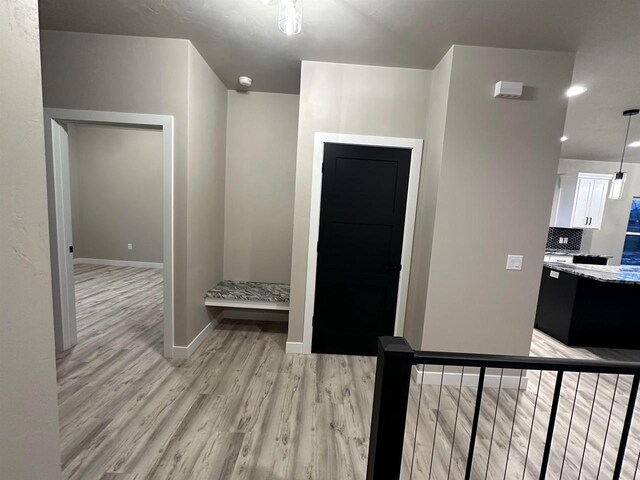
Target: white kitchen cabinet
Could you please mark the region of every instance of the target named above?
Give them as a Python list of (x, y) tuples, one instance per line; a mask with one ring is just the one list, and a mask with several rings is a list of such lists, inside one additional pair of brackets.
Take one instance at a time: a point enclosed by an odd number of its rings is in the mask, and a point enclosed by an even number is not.
[(555, 227), (589, 229), (600, 229), (611, 175), (603, 174), (579, 173), (575, 174), (560, 175), (556, 188), (550, 226)]

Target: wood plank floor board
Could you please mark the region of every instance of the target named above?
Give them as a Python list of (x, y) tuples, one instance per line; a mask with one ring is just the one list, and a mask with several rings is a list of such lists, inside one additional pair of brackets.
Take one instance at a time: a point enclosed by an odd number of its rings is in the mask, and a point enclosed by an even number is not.
[[(197, 479), (228, 480), (361, 480), (365, 478), (376, 362), (374, 358), (336, 355), (299, 355), (285, 354), (286, 323), (233, 320), (221, 322), (190, 358), (169, 360), (162, 358), (162, 275), (161, 270), (76, 264), (78, 346), (57, 356), (62, 455), (64, 478), (88, 480)], [(549, 466), (549, 477), (575, 479), (611, 479), (631, 382), (629, 377), (586, 375), (565, 374)], [(538, 479), (556, 374), (530, 371), (527, 390), (484, 388), (472, 475), (474, 479), (490, 479)], [(403, 479), (409, 479), (413, 460), (413, 479), (456, 479), (464, 477), (477, 388), (465, 386), (440, 386), (411, 384), (403, 457)], [(535, 330), (530, 354), (537, 356), (640, 361), (640, 351), (570, 348)], [(633, 423), (622, 476), (623, 480), (633, 480), (640, 446), (640, 401), (636, 406), (637, 422)], [(612, 423), (606, 428), (613, 399)], [(602, 449), (605, 455), (597, 477)], [(595, 408), (589, 424), (592, 404)]]

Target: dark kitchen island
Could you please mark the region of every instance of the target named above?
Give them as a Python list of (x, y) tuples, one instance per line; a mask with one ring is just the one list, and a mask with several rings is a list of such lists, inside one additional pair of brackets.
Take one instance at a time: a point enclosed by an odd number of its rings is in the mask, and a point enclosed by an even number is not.
[(543, 271), (535, 323), (535, 327), (570, 346), (640, 349), (640, 266), (606, 266), (545, 263)]

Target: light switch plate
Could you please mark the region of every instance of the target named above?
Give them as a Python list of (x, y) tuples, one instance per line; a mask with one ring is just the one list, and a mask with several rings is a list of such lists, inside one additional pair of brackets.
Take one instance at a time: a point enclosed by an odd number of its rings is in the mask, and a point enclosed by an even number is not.
[(133, 246), (130, 242), (128, 245), (128, 250), (133, 250)]
[(506, 268), (508, 269), (506, 270), (522, 270), (523, 260), (523, 256), (521, 255), (508, 255), (507, 264)]

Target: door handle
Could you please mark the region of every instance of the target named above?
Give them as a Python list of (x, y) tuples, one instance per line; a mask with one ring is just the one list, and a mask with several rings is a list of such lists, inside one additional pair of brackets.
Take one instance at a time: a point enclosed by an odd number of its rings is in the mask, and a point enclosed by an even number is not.
[(74, 248), (73, 246), (69, 246), (69, 253), (73, 253), (74, 252)]

